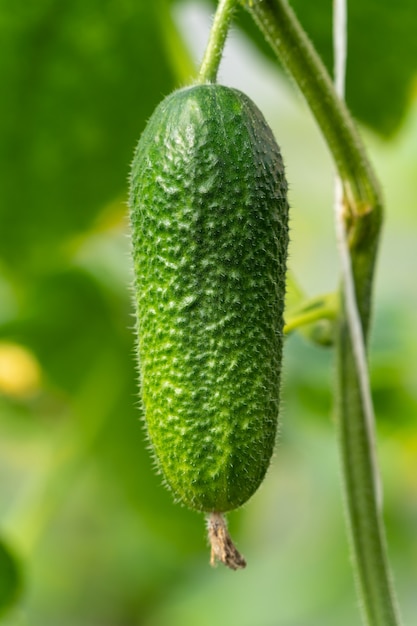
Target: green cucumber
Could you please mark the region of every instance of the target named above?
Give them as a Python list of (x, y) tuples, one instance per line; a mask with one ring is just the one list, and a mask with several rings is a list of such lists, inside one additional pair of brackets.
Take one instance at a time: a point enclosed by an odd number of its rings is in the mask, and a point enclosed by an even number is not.
[(141, 390), (148, 432), (159, 467), (177, 500), (198, 511), (222, 513), (234, 509), (247, 501), (260, 485), (268, 468), (275, 443), (279, 405), (288, 227), (287, 187), (280, 150), (267, 123), (255, 104), (240, 91), (215, 84), (206, 84), (175, 91), (157, 107), (141, 137), (134, 156), (130, 181), (130, 212), (138, 327), (138, 343)]

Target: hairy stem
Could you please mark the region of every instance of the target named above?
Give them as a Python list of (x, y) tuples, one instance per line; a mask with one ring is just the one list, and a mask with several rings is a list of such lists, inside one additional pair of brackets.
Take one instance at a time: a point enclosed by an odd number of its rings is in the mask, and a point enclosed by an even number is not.
[(371, 626), (397, 626), (400, 622), (387, 559), (384, 530), (373, 477), (373, 461), (359, 379), (347, 320), (345, 314), (340, 321), (338, 332), (337, 367), (338, 401), (337, 409), (339, 436), (348, 520), (355, 572), (365, 623)]
[[(382, 219), (383, 205), (379, 187), (354, 124), (344, 103), (337, 95), (329, 75), (286, 0), (241, 0), (251, 14), (280, 60), (295, 80), (306, 99), (331, 151), (339, 173), (343, 190), (344, 210), (343, 218), (350, 257), (353, 285), (363, 337), (366, 343), (369, 328), (374, 268)], [(375, 475), (373, 461), (375, 451), (364, 404), (363, 391), (349, 325), (345, 298), (342, 296), (337, 332), (337, 418), (349, 532), (353, 555), (353, 561), (365, 624), (369, 626), (395, 626), (400, 623), (387, 560), (384, 530), (377, 499)]]
[(219, 0), (218, 6), (210, 32), (209, 39), (200, 68), (197, 82), (201, 84), (209, 82), (213, 83), (216, 82), (218, 70), (229, 29), (234, 12), (237, 5), (237, 0)]

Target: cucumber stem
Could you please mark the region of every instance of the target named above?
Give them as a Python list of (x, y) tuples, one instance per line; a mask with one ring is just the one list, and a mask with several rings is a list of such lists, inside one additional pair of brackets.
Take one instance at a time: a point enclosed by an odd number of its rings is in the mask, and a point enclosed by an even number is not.
[(215, 566), (218, 560), (233, 570), (242, 569), (246, 567), (246, 562), (235, 546), (227, 529), (226, 521), (223, 515), (216, 512), (211, 512), (207, 519), (208, 536), (211, 547), (211, 552), (210, 565)]
[(218, 70), (222, 56), (227, 36), (233, 15), (237, 4), (237, 0), (220, 0), (217, 8), (209, 36), (209, 40), (201, 64), (197, 80), (197, 84), (212, 83), (216, 82)]
[[(286, 0), (239, 0), (249, 11), (275, 53), (297, 83), (318, 123), (335, 161), (343, 186), (344, 212), (343, 216), (351, 261), (354, 290), (365, 344), (368, 335), (372, 295), (372, 285), (383, 211), (383, 204), (379, 186), (354, 123), (345, 105), (337, 95), (329, 75), (299, 22)], [(383, 521), (377, 497), (373, 466), (374, 447), (367, 422), (367, 414), (348, 319), (346, 303), (343, 294), (337, 324), (336, 342), (337, 360), (337, 423), (349, 535), (363, 619), (368, 626), (398, 626), (400, 619), (388, 564)]]

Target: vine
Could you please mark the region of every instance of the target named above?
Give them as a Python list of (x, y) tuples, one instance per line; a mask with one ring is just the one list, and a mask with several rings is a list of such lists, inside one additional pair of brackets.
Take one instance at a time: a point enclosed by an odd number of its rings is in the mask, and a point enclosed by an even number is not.
[(232, 18), (237, 6), (237, 0), (220, 0), (218, 6), (210, 32), (209, 39), (201, 64), (197, 81), (199, 83), (216, 82), (218, 70)]

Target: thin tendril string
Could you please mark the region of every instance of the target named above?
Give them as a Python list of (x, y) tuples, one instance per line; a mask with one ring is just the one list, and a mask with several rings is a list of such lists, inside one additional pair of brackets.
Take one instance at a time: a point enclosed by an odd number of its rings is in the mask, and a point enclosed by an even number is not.
[[(376, 456), (375, 431), (375, 419), (368, 370), (364, 337), (356, 299), (354, 280), (351, 263), (351, 259), (346, 234), (344, 216), (344, 199), (343, 184), (341, 178), (336, 174), (335, 183), (335, 225), (339, 256), (341, 267), (348, 326), (351, 336), (355, 361), (359, 378), (359, 384), (368, 435), (371, 446), (373, 480), (375, 487), (377, 506), (381, 510), (383, 497), (382, 486)], [(345, 94), (347, 51), (347, 0), (334, 0), (333, 31), (334, 59), (334, 81), (336, 91), (340, 98), (344, 100)]]

